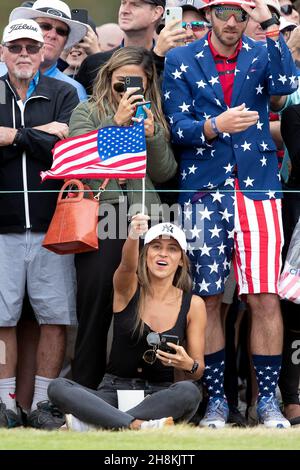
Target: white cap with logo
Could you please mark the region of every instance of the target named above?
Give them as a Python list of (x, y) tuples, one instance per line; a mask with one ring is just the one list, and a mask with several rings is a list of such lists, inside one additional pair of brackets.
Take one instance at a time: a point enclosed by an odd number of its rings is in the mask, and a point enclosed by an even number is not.
[(147, 244), (160, 236), (165, 236), (174, 238), (179, 244), (183, 251), (187, 251), (187, 244), (186, 237), (183, 231), (177, 226), (171, 223), (162, 223), (152, 226), (147, 232), (145, 236), (144, 243)]
[(22, 19), (16, 20), (10, 22), (5, 28), (3, 34), (2, 43), (7, 43), (19, 39), (27, 38), (42, 43), (44, 43), (43, 35), (41, 30), (39, 26), (36, 21), (28, 19)]

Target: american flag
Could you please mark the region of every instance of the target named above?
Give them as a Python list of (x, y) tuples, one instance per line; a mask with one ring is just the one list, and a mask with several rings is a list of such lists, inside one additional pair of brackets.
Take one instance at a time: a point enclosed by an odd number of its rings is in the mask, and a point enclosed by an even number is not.
[(141, 123), (128, 127), (119, 127), (115, 126), (107, 127), (74, 137), (63, 140), (57, 143), (53, 150), (53, 163), (51, 169), (40, 173), (42, 181), (49, 179), (78, 178), (141, 178), (145, 177), (146, 171), (146, 146), (144, 125), (143, 120)]
[(284, 269), (280, 277), (279, 288), (279, 294), (282, 299), (288, 300), (297, 304), (300, 304), (300, 269), (297, 269), (289, 265), (289, 264), (286, 260), (285, 264)]

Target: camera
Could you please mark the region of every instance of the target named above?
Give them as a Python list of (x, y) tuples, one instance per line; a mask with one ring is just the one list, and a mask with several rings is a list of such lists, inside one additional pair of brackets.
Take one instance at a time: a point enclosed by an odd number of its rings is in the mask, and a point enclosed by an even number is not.
[(148, 334), (146, 339), (148, 344), (151, 346), (155, 346), (162, 351), (172, 354), (176, 354), (176, 350), (172, 348), (167, 345), (168, 342), (178, 345), (179, 343), (179, 337), (175, 335), (164, 334), (154, 333), (156, 332), (152, 332)]

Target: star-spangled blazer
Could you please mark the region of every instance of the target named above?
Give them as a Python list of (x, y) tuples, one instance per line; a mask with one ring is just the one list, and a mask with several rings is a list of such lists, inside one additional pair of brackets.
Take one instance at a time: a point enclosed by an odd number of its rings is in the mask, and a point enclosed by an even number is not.
[(231, 108), (245, 103), (247, 109), (259, 112), (259, 121), (242, 132), (230, 134), (224, 132), (211, 141), (206, 140), (203, 129), (205, 120), (217, 116), (228, 109), (226, 104), (213, 57), (206, 36), (186, 46), (173, 49), (167, 54), (163, 82), (164, 109), (170, 123), (173, 143), (178, 146), (180, 158), (180, 189), (187, 190), (180, 198), (182, 202), (188, 200), (194, 192), (225, 186), (229, 189), (234, 187), (233, 171), (236, 165), (240, 189), (251, 199), (262, 200), (281, 196), (281, 188), (275, 144), (270, 134), (268, 113), (270, 95), (289, 95), (297, 89), (297, 71), (290, 52), (281, 35), (277, 42), (268, 38), (266, 43), (255, 41), (242, 35), (242, 47), (238, 57), (234, 80)]

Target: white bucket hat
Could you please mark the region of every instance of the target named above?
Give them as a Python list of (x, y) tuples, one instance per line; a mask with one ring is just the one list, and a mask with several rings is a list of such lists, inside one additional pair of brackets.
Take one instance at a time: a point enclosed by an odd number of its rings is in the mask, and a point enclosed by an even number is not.
[(145, 236), (144, 245), (149, 243), (160, 236), (165, 236), (174, 238), (178, 243), (182, 249), (185, 253), (187, 249), (187, 244), (186, 237), (183, 231), (177, 226), (171, 223), (161, 223), (151, 227), (147, 232)]
[(9, 21), (20, 19), (50, 18), (61, 21), (68, 25), (70, 31), (65, 45), (65, 49), (69, 48), (80, 41), (87, 33), (88, 28), (85, 24), (71, 19), (71, 13), (70, 9), (66, 3), (60, 0), (36, 0), (32, 7), (33, 8), (23, 7), (17, 7), (10, 13)]
[(29, 19), (25, 20), (18, 20), (12, 21), (4, 28), (3, 34), (2, 43), (7, 43), (19, 39), (27, 38), (42, 43), (44, 43), (43, 35), (41, 30), (37, 22)]

